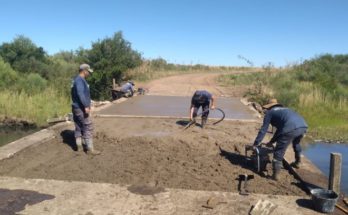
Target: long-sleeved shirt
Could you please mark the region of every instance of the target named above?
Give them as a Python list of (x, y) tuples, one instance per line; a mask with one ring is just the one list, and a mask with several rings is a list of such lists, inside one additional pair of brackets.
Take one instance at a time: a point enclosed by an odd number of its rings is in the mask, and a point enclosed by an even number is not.
[(263, 139), (267, 131), (270, 124), (275, 127), (277, 129), (270, 142), (275, 142), (276, 140), (280, 135), (288, 133), (296, 129), (301, 128), (308, 128), (308, 126), (303, 117), (299, 115), (299, 114), (288, 108), (276, 106), (266, 112), (266, 114), (264, 118), (263, 124), (254, 142), (254, 145), (259, 145)]
[(71, 87), (72, 106), (74, 108), (80, 108), (83, 110), (86, 108), (90, 107), (91, 103), (90, 93), (89, 86), (87, 83), (87, 81), (79, 75), (77, 75), (73, 80), (72, 89)]
[(129, 83), (127, 83), (123, 85), (122, 84), (121, 90), (122, 92), (127, 93), (129, 91), (134, 92), (134, 89), (132, 84), (128, 82)]

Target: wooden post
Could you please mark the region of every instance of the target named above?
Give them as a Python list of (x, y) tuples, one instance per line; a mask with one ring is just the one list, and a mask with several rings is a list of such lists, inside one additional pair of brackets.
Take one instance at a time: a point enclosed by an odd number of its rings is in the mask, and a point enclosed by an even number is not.
[(113, 78), (113, 86), (112, 84), (114, 91), (116, 89), (116, 85), (115, 78)]
[(341, 174), (342, 156), (340, 153), (331, 153), (330, 156), (330, 166), (329, 185), (329, 190), (332, 190), (338, 194), (340, 193)]

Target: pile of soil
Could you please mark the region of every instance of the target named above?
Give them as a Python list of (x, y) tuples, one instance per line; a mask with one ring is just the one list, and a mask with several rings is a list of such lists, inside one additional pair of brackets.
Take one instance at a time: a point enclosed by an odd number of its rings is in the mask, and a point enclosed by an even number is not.
[[(256, 174), (251, 166), (246, 165), (244, 154), (244, 146), (251, 143), (259, 127), (257, 123), (226, 122), (216, 126), (209, 125), (203, 130), (197, 126), (182, 132), (184, 121), (152, 119), (95, 119), (95, 147), (103, 153), (98, 156), (90, 156), (82, 152), (73, 152), (74, 144), (73, 130), (57, 131), (58, 137), (53, 141), (29, 148), (17, 154), (11, 158), (0, 162), (0, 175), (22, 177), (97, 182), (103, 182), (130, 185), (148, 185), (162, 187), (198, 190), (225, 191), (238, 192), (238, 174), (252, 174), (256, 177), (249, 184), (249, 191), (253, 193), (288, 195), (306, 195), (297, 185), (298, 181), (284, 169), (281, 173), (280, 179), (278, 183)], [(268, 165), (268, 173), (271, 174), (271, 165)]]

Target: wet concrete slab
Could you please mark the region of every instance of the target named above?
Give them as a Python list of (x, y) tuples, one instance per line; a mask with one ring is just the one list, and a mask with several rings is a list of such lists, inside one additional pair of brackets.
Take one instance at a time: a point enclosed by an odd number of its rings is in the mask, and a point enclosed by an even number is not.
[[(137, 96), (126, 101), (118, 104), (113, 104), (97, 113), (98, 116), (127, 116), (131, 117), (133, 116), (156, 117), (160, 117), (187, 118), (189, 115), (189, 108), (191, 100), (191, 97), (177, 96)], [(257, 114), (248, 107), (241, 103), (240, 98), (217, 98), (217, 107), (221, 108), (226, 113), (226, 119), (245, 120), (257, 120)], [(215, 118), (219, 119), (223, 115), (218, 111), (211, 111), (210, 118)]]

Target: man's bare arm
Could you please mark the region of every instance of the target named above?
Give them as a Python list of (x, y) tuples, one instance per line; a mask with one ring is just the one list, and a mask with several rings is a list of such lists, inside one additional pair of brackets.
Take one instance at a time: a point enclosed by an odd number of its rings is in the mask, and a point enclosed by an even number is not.
[(214, 109), (215, 109), (216, 101), (216, 100), (215, 96), (212, 96), (211, 99), (211, 107), (209, 108)]

